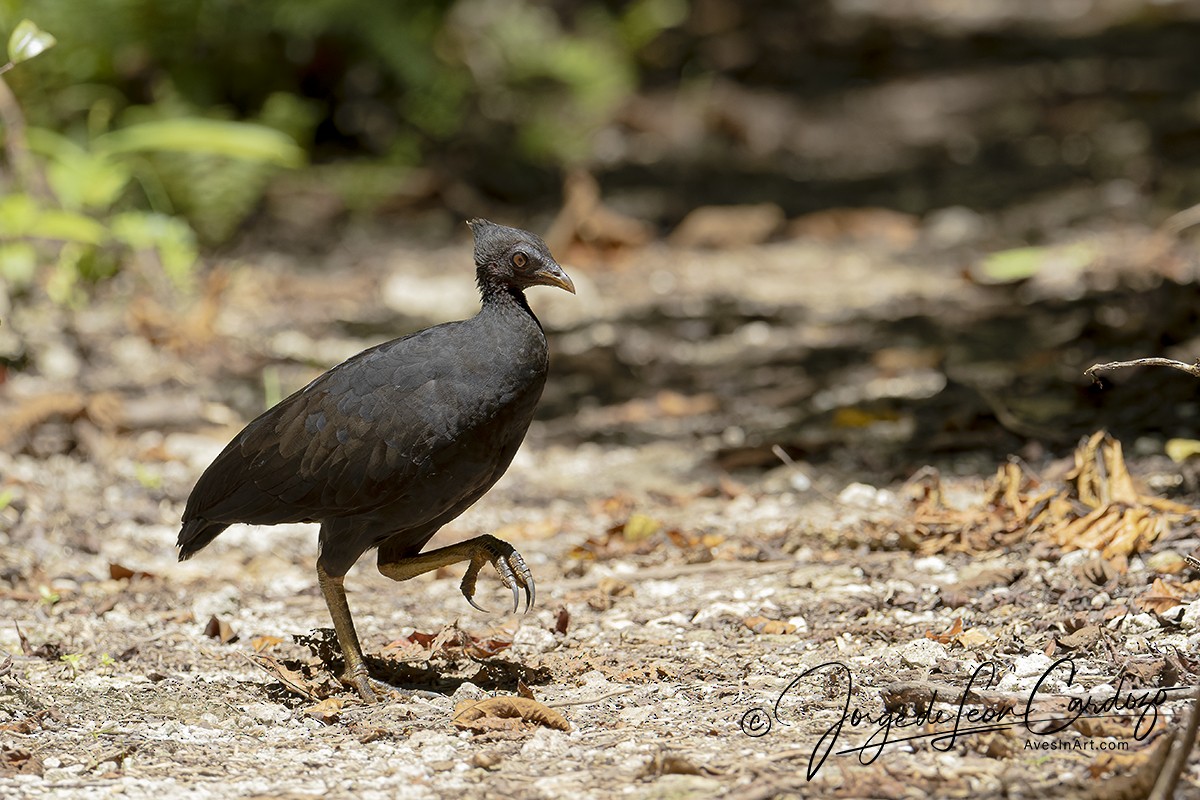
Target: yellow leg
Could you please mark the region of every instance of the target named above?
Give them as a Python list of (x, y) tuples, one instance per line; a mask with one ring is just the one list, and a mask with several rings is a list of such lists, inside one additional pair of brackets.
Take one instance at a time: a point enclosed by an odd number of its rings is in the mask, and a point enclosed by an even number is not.
[(330, 576), (318, 561), (317, 568), (318, 581), (333, 622), (336, 636), (344, 657), (345, 670), (341, 678), (343, 682), (357, 690), (362, 699), (369, 702), (376, 701), (378, 697), (370, 684), (370, 677), (350, 612), (344, 588), (344, 576)]
[(421, 574), (464, 561), (470, 562), (461, 584), (462, 594), (473, 607), (483, 611), (473, 600), (478, 575), (484, 564), (491, 563), (500, 575), (502, 581), (514, 594), (514, 613), (519, 609), (520, 589), (524, 589), (526, 601), (526, 613), (535, 602), (535, 587), (532, 575), (520, 554), (509, 544), (493, 536), (485, 534), (466, 541), (412, 556), (385, 562), (384, 550), (380, 551), (378, 569), (384, 575), (396, 581), (404, 581)]

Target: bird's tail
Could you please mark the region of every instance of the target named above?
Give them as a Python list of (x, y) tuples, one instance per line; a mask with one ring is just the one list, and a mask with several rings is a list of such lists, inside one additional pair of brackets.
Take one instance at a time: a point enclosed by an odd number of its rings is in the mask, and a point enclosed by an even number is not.
[(179, 561), (187, 560), (217, 537), (230, 523), (213, 521), (202, 518), (193, 518), (185, 521), (177, 540), (177, 546), (180, 550), (179, 555)]

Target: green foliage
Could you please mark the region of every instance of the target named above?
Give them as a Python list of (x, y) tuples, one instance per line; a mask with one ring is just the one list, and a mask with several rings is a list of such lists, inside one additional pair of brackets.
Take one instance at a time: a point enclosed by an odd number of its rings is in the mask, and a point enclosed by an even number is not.
[[(171, 215), (171, 192), (162, 190), (174, 162), (203, 165), (206, 176), (236, 174), (249, 189), (242, 192), (240, 203), (222, 203), (217, 214), (184, 194), (185, 208), (194, 212), (203, 232), (227, 236), (256, 203), (272, 169), (301, 165), (305, 154), (291, 137), (277, 129), (257, 124), (187, 116), (148, 118), (107, 131), (110, 114), (99, 105), (89, 120), (96, 129), (83, 142), (46, 128), (28, 128), (22, 136), (11, 134), (7, 146), (20, 180), (22, 190), (0, 197), (0, 276), (20, 286), (35, 279), (39, 262), (56, 262), (47, 287), (61, 303), (80, 300), (80, 281), (101, 279), (115, 273), (120, 259), (129, 255), (150, 256), (177, 285), (185, 282), (197, 257), (196, 236), (191, 224)], [(11, 65), (36, 55), (54, 44), (54, 39), (26, 20), (18, 25), (10, 39)], [(10, 99), (0, 105), (7, 129), (20, 131), (24, 126), (21, 109)], [(142, 186), (145, 198), (158, 210), (145, 211), (130, 207), (136, 193), (133, 186)], [(124, 116), (136, 119), (135, 108)]]
[[(639, 55), (666, 29), (682, 24), (690, 10), (685, 0), (638, 0), (617, 4), (595, 0), (549, 3), (513, 0), (256, 0), (0, 0), (0, 24), (19, 13), (33, 15), (58, 35), (65, 57), (52, 63), (39, 62), (25, 83), (16, 86), (38, 124), (58, 130), (91, 126), (97, 118), (119, 116), (125, 107), (179, 104), (208, 116), (265, 117), (268, 100), (283, 94), (322, 118), (322, 139), (384, 157), (390, 164), (412, 165), (439, 151), (470, 151), (482, 157), (515, 144), (524, 160), (570, 165), (590, 153), (592, 136), (609, 123), (621, 100), (637, 86)], [(179, 199), (186, 191), (179, 187), (200, 171), (186, 168), (164, 178), (164, 193)], [(315, 117), (301, 135), (314, 131)]]
[(55, 45), (57, 41), (53, 35), (39, 29), (37, 25), (28, 19), (24, 19), (14, 27), (9, 39), (7, 50), (10, 65), (14, 65), (28, 60), (35, 57)]

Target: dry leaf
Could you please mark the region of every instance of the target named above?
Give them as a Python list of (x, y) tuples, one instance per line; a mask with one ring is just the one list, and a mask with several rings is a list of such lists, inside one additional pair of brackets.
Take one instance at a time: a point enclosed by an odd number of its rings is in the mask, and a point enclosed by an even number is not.
[(963, 632), (963, 627), (962, 618), (958, 617), (953, 622), (951, 628), (948, 632), (941, 634), (935, 634), (931, 631), (925, 631), (925, 637), (943, 644), (948, 644)]
[(645, 778), (651, 778), (669, 774), (688, 775), (703, 775), (704, 771), (682, 756), (675, 754), (657, 754), (642, 770), (640, 777)]
[(535, 724), (562, 731), (570, 731), (570, 726), (566, 719), (556, 711), (535, 700), (523, 697), (504, 696), (487, 698), (479, 701), (465, 701), (456, 707), (452, 723), (459, 728), (473, 730), (479, 732), (498, 729), (519, 729), (522, 723)]
[(785, 635), (794, 633), (798, 627), (785, 621), (772, 620), (761, 616), (752, 616), (744, 619), (742, 623), (756, 634), (776, 635), (781, 634)]
[(237, 640), (238, 635), (227, 621), (220, 619), (214, 615), (210, 619), (206, 625), (204, 632), (207, 637), (218, 639), (223, 645)]
[(1177, 590), (1163, 582), (1161, 578), (1156, 578), (1150, 588), (1135, 600), (1136, 605), (1143, 610), (1161, 615), (1170, 609), (1182, 604), (1182, 597)]
[(254, 637), (251, 641), (251, 646), (256, 653), (261, 653), (269, 650), (282, 643), (284, 639), (274, 636), (268, 636), (267, 635)]
[(275, 678), (290, 692), (311, 701), (320, 701), (319, 686), (300, 673), (285, 666), (270, 656), (259, 655), (252, 658), (252, 662)]
[(1102, 637), (1102, 629), (1097, 625), (1088, 625), (1058, 639), (1058, 644), (1065, 649), (1071, 650), (1092, 648)]
[(965, 630), (955, 637), (955, 641), (963, 647), (968, 649), (980, 646), (992, 640), (992, 638), (986, 630), (979, 628), (974, 628)]
[(115, 580), (125, 580), (135, 578), (152, 578), (156, 577), (153, 573), (134, 570), (117, 563), (110, 563), (109, 567), (110, 577)]
[(628, 518), (622, 529), (622, 534), (625, 540), (632, 543), (637, 543), (649, 538), (662, 529), (662, 524), (656, 520), (644, 514), (636, 513)]
[(334, 697), (329, 697), (304, 710), (304, 714), (318, 720), (324, 724), (329, 725), (337, 722), (341, 710), (346, 701), (344, 698)]

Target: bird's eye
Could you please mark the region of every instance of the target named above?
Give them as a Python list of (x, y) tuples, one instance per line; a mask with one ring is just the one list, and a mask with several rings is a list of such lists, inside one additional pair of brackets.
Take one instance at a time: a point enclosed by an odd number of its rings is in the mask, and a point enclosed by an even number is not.
[(526, 255), (521, 252), (517, 252), (512, 257), (512, 264), (518, 268), (524, 268), (526, 265), (528, 260)]

